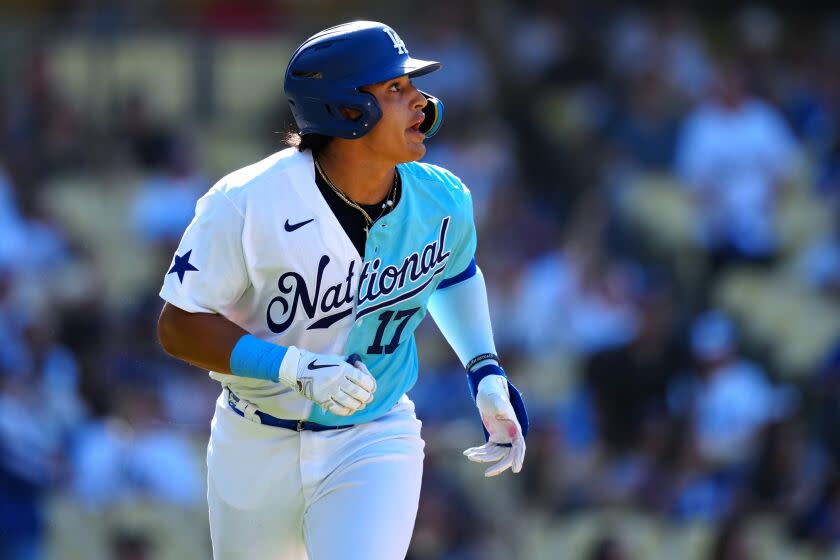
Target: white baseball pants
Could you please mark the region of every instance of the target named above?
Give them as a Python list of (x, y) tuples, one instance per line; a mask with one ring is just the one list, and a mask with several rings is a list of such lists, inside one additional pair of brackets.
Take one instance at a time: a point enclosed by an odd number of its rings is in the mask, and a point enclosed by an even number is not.
[(348, 429), (318, 432), (293, 430), (261, 425), (238, 415), (228, 408), (223, 395), (217, 400), (208, 449), (208, 503), (214, 560), (399, 560), (407, 554), (417, 512), (422, 473), (424, 443), (420, 436), (421, 423), (415, 416), (413, 403), (405, 396), (390, 412), (377, 420)]

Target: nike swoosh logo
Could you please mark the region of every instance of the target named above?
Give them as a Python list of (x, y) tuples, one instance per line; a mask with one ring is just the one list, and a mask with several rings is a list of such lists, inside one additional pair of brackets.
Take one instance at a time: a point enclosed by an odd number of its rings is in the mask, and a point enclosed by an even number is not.
[(292, 232), (315, 220), (313, 219), (315, 218), (294, 224), (289, 223), (288, 218), (285, 222), (284, 227), (286, 232)]
[(314, 360), (308, 364), (307, 369), (309, 370), (313, 370), (332, 367), (336, 367), (336, 364), (328, 364), (320, 365), (316, 364), (316, 362), (318, 360)]

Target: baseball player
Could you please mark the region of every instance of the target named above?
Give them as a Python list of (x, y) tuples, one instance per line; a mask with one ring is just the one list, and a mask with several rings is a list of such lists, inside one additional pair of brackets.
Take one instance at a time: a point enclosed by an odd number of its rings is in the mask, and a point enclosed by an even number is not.
[(528, 420), (519, 392), (508, 382), (495, 354), (484, 281), (474, 259), (476, 240), (469, 190), (451, 172), (418, 161), (425, 153), (424, 140), (438, 130), (444, 108), (438, 99), (415, 88), (411, 78), (437, 70), (441, 64), (412, 58), (396, 31), (380, 23), (359, 21), (328, 28), (305, 41), (292, 56), (285, 74), (285, 91), (300, 132), (290, 147), (223, 178), (197, 202), (195, 217), (184, 234), (160, 293), (165, 302), (159, 323), (159, 339), (169, 354), (206, 369), (224, 387), (216, 406), (208, 449), (208, 498), (214, 559), (404, 559), (417, 512), (424, 454), (419, 422), (407, 394), (417, 379), (418, 367), (413, 331), (429, 311), (466, 368), (469, 386), (486, 430), (487, 443), (464, 451), (469, 460), (490, 463), (486, 476), (522, 469)]

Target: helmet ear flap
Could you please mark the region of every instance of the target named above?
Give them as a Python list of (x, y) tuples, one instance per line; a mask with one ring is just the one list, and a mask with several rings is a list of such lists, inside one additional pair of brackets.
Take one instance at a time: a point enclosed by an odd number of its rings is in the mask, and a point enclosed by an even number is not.
[(444, 112), (444, 106), (441, 100), (421, 90), (420, 93), (426, 98), (427, 103), (423, 109), (425, 117), (419, 128), (420, 132), (424, 133), (427, 138), (430, 138), (436, 134), (441, 126)]

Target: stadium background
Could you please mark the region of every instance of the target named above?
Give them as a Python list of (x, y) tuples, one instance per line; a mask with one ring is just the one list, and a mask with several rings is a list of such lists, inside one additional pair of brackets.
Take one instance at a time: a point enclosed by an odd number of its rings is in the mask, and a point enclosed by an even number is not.
[(414, 396), (427, 443), (425, 481), (410, 559), (759, 559), (840, 558), (840, 12), (793, 10), (784, 4), (682, 8), (678, 2), (635, 7), (619, 2), (426, 1), (421, 4), (376, 1), (250, 0), (186, 1), (4, 0), (0, 13), (0, 559), (118, 560), (209, 558), (203, 455), (217, 386), (202, 373), (164, 356), (155, 339), (159, 284), (197, 197), (222, 175), (277, 150), (291, 121), (282, 94), (282, 72), (294, 46), (318, 29), (349, 19), (379, 19), (394, 25), (415, 56), (442, 60), (445, 70), (417, 81), (447, 103), (447, 119), (425, 158), (455, 170), (473, 191), (480, 239), (478, 260), (488, 279), (499, 352), (530, 406), (532, 428), (523, 475), (486, 480), (459, 453), (482, 437), (461, 370), (430, 320), (417, 333), (422, 369)]

